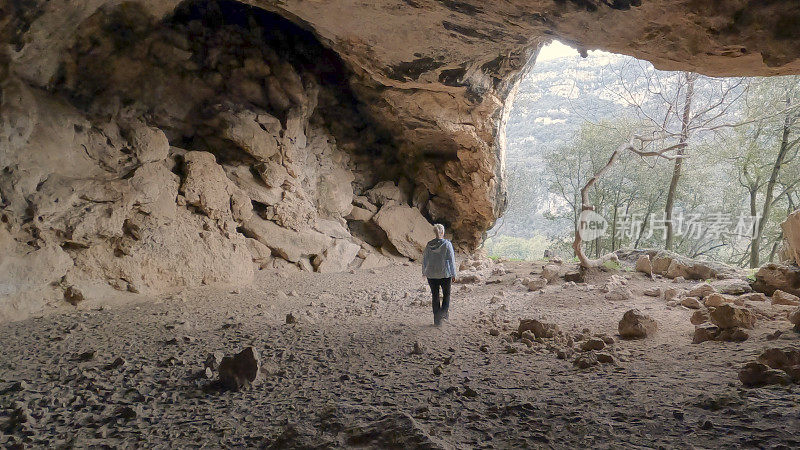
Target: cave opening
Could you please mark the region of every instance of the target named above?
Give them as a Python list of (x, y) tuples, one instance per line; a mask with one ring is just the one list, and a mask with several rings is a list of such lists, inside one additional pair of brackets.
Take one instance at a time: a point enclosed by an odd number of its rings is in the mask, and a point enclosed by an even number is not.
[[(797, 206), (795, 149), (791, 136), (798, 132), (795, 122), (798, 76), (765, 78), (743, 77), (710, 77), (690, 72), (659, 71), (648, 62), (597, 50), (582, 56), (575, 50), (556, 41), (544, 47), (535, 63), (520, 82), (506, 127), (506, 167), (510, 206), (490, 234), (486, 246), (491, 255), (538, 260), (547, 254), (570, 259), (573, 255), (572, 242), (581, 217), (581, 188), (606, 165), (616, 149), (630, 140), (636, 140), (636, 151), (625, 151), (588, 192), (601, 230), (586, 240), (586, 253), (596, 258), (619, 250), (665, 249), (692, 258), (708, 259), (742, 267), (757, 267), (759, 262), (772, 262), (787, 258), (779, 253), (784, 239), (780, 224)], [(678, 145), (677, 150), (655, 156), (660, 150)]]

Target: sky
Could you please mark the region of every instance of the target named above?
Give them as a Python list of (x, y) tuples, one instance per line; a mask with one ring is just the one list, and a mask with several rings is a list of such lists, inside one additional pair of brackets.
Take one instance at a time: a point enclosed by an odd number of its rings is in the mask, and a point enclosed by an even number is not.
[[(579, 55), (579, 52), (575, 49), (556, 40), (553, 40), (552, 42), (543, 47), (542, 47), (536, 60), (539, 61), (546, 61), (564, 58), (571, 58)], [(594, 51), (589, 51), (589, 55), (599, 54), (602, 55), (608, 54), (605, 52), (592, 50)]]

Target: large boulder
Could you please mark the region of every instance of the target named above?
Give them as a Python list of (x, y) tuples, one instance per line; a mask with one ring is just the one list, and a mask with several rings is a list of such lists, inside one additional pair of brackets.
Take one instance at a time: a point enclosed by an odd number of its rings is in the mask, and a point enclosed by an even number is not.
[(799, 306), (800, 306), (800, 299), (798, 296), (785, 292), (781, 290), (775, 290), (773, 294), (771, 299), (773, 305)]
[(336, 239), (335, 243), (314, 258), (313, 262), (318, 272), (322, 273), (341, 272), (346, 270), (348, 266), (355, 258), (361, 247), (344, 239)]
[(273, 222), (255, 216), (243, 224), (243, 228), (248, 235), (267, 246), (275, 253), (290, 262), (299, 262), (302, 257), (312, 257), (320, 254), (333, 245), (333, 238), (309, 228), (302, 231), (296, 231), (281, 227)]
[(624, 339), (640, 339), (653, 336), (657, 331), (658, 327), (657, 322), (653, 318), (642, 313), (636, 309), (631, 309), (624, 314), (618, 325), (618, 329), (620, 336)]
[(374, 222), (386, 233), (388, 240), (392, 243), (399, 253), (411, 259), (417, 260), (421, 258), (423, 250), (429, 241), (435, 237), (433, 227), (417, 209), (412, 207), (394, 204), (390, 204), (382, 207), (374, 217)]
[(382, 206), (392, 204), (396, 204), (400, 205), (408, 203), (408, 198), (398, 185), (391, 181), (382, 181), (366, 192), (366, 196), (372, 204)]
[(788, 215), (786, 219), (780, 224), (783, 232), (785, 249), (784, 250), (789, 260), (800, 266), (800, 210), (797, 210)]
[(276, 119), (265, 114), (258, 115), (248, 110), (224, 111), (217, 116), (215, 125), (219, 126), (220, 136), (233, 144), (257, 160), (266, 161), (280, 151), (280, 147), (277, 136), (281, 128), (280, 122)]
[(730, 279), (717, 280), (711, 282), (711, 286), (718, 292), (724, 294), (738, 295), (752, 292), (752, 288), (746, 280), (738, 278), (732, 278)]
[(794, 295), (800, 295), (800, 267), (773, 263), (769, 263), (761, 267), (756, 273), (756, 279), (753, 285), (753, 289), (770, 296), (778, 289)]
[(737, 271), (733, 268), (724, 264), (702, 260), (695, 260), (664, 250), (658, 251), (650, 251), (649, 255), (652, 262), (652, 272), (670, 278), (682, 277), (688, 280), (701, 280), (734, 277)]

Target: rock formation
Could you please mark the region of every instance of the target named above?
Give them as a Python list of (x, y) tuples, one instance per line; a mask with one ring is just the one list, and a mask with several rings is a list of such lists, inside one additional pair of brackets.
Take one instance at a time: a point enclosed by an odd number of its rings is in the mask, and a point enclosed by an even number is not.
[[(416, 258), (425, 239), (424, 222), (445, 222), (460, 249), (472, 250), (505, 207), (503, 127), (519, 77), (531, 66), (538, 46), (554, 37), (582, 49), (601, 48), (651, 60), (660, 68), (697, 70), (712, 75), (768, 75), (800, 72), (798, 13), (793, 0), (744, 4), (729, 0), (710, 5), (685, 0), (484, 2), (419, 0), (362, 2), (187, 0), (111, 2), (31, 0), (0, 5), (0, 269), (0, 320), (24, 317), (79, 291), (82, 298), (125, 292), (159, 293), (189, 285), (247, 283), (256, 269), (270, 267), (329, 272), (364, 265), (373, 267), (400, 256)], [(666, 275), (708, 279), (706, 267), (684, 267), (679, 260)], [(651, 255), (654, 273), (659, 261)]]

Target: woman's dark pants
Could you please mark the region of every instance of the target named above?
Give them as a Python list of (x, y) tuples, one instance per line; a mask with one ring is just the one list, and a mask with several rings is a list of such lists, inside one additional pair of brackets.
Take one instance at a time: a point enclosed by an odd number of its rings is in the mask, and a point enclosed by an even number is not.
[[(438, 279), (428, 278), (428, 282), (431, 289), (432, 297), (432, 306), (434, 318), (434, 323), (438, 325), (442, 319), (448, 319), (448, 312), (450, 300), (451, 278), (446, 278)], [(439, 289), (441, 288), (441, 304)]]

